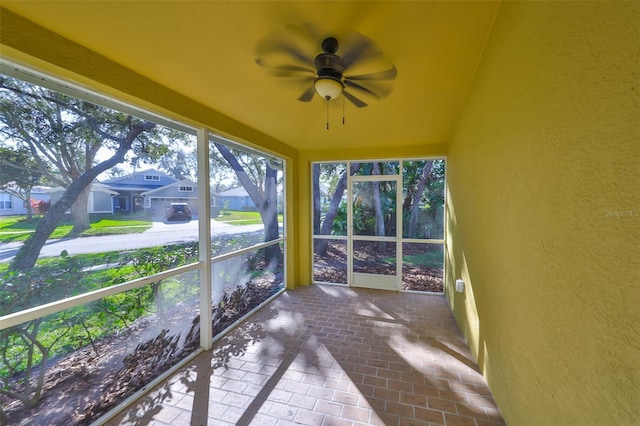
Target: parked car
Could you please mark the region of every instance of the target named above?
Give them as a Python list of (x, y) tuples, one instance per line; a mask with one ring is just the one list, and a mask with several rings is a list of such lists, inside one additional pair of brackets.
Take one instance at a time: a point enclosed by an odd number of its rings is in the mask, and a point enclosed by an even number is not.
[(168, 221), (175, 220), (192, 220), (192, 211), (187, 203), (171, 203), (167, 209), (166, 218)]

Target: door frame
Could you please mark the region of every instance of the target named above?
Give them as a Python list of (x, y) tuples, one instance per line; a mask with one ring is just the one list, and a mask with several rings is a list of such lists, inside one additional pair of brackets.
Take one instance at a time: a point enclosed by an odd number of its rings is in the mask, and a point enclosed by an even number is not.
[[(356, 287), (400, 291), (402, 287), (402, 192), (402, 175), (364, 175), (362, 176), (348, 176), (347, 183), (347, 219), (348, 223), (347, 232), (347, 257), (348, 277), (347, 282), (350, 287)], [(388, 182), (390, 181), (395, 182), (396, 192), (396, 223), (395, 236), (391, 237), (361, 236), (354, 235), (353, 224), (353, 184), (360, 182)], [(382, 241), (395, 243), (396, 247), (396, 268), (395, 275), (386, 275), (354, 272), (354, 241), (369, 241), (373, 242)]]

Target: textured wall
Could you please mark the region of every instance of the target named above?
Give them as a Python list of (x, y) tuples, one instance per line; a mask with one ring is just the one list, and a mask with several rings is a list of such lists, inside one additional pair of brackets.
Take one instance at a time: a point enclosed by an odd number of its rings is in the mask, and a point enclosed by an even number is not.
[[(448, 297), (456, 316), (486, 376), (508, 425), (617, 425), (640, 424), (640, 126), (640, 2), (506, 2), (502, 4), (449, 149), (449, 198)], [(457, 295), (450, 290), (454, 279), (461, 276), (467, 281), (467, 293)]]

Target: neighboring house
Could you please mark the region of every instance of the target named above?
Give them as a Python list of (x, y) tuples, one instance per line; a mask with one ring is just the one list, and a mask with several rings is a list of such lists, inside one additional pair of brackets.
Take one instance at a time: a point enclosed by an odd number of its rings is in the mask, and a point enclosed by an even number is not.
[[(24, 200), (6, 191), (0, 190), (0, 216), (23, 215), (27, 215), (26, 203)], [(49, 187), (41, 186), (34, 186), (31, 191), (31, 199), (34, 200), (50, 201), (51, 195), (48, 193)]]
[(142, 193), (169, 185), (176, 182), (178, 180), (155, 169), (148, 169), (128, 175), (104, 181), (103, 183), (112, 190), (117, 192), (118, 196), (113, 198), (113, 212), (126, 212), (130, 213), (144, 210), (144, 200)]
[[(110, 189), (105, 184), (94, 182), (91, 186), (88, 203), (88, 213), (106, 213), (113, 214), (114, 212), (112, 199), (118, 195), (118, 193)], [(55, 204), (62, 196), (66, 190), (64, 187), (55, 187), (48, 190), (48, 191), (51, 196), (51, 205)]]
[[(198, 215), (198, 185), (190, 180), (182, 180), (164, 186), (141, 193), (144, 201), (143, 206), (145, 211), (150, 211), (153, 217), (164, 217), (166, 210), (170, 203), (175, 202), (186, 202), (190, 207), (193, 215)], [(210, 199), (211, 201), (211, 216), (215, 217), (219, 215), (219, 205), (218, 194), (211, 193)]]
[(257, 211), (256, 205), (254, 204), (244, 187), (237, 187), (219, 193), (221, 207), (229, 210), (242, 211)]

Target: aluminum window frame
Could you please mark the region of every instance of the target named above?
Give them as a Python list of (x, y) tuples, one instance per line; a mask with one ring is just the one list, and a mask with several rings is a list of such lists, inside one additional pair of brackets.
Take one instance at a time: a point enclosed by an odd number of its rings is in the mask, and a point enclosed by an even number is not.
[[(132, 290), (156, 281), (199, 269), (200, 293), (201, 350), (211, 349), (214, 339), (221, 336), (212, 336), (211, 297), (212, 265), (222, 260), (276, 244), (283, 244), (284, 273), (283, 284), (287, 288), (287, 228), (285, 219), (282, 234), (278, 239), (211, 258), (211, 232), (210, 215), (211, 207), (217, 207), (217, 197), (211, 197), (209, 171), (209, 140), (213, 137), (230, 146), (263, 156), (267, 160), (282, 162), (283, 184), (283, 206), (286, 213), (286, 176), (285, 159), (278, 156), (223, 136), (205, 127), (195, 127), (166, 117), (69, 81), (12, 62), (0, 57), (0, 73), (52, 90), (168, 127), (196, 136), (198, 165), (197, 176), (200, 183), (197, 187), (199, 216), (199, 237), (199, 248), (200, 258), (198, 262), (165, 271), (101, 289), (85, 293), (6, 315), (0, 317), (0, 330), (14, 326), (109, 296)], [(145, 197), (145, 202), (151, 200)]]
[[(311, 208), (310, 221), (311, 237), (310, 252), (311, 280), (312, 284), (325, 284), (352, 287), (352, 252), (353, 239), (349, 228), (346, 236), (328, 235), (316, 235), (313, 231), (314, 214), (313, 199), (313, 181), (311, 177), (310, 182), (309, 199)], [(412, 290), (398, 290), (402, 292), (412, 293), (445, 295), (444, 280), (447, 273), (447, 263), (446, 259), (447, 243), (447, 183), (448, 163), (446, 155), (423, 156), (355, 159), (347, 160), (343, 159), (312, 161), (309, 166), (309, 174), (313, 176), (313, 168), (315, 164), (323, 164), (342, 163), (346, 164), (347, 179), (345, 188), (347, 204), (347, 223), (351, 224), (351, 186), (354, 177), (362, 182), (362, 175), (352, 176), (349, 172), (352, 163), (393, 162), (399, 162), (399, 174), (379, 175), (369, 175), (381, 179), (388, 177), (399, 176), (401, 184), (400, 193), (404, 190), (403, 162), (414, 161), (424, 161), (441, 160), (445, 161), (443, 208), (443, 239), (426, 239), (406, 238), (402, 236), (403, 230), (402, 212), (399, 213), (399, 235), (398, 239), (400, 247), (405, 243), (432, 244), (442, 245), (444, 254), (443, 263), (443, 292), (428, 292)], [(347, 284), (333, 283), (315, 280), (314, 268), (315, 264), (314, 253), (314, 241), (322, 239), (346, 241), (347, 249)], [(398, 266), (401, 274), (403, 261)], [(403, 254), (401, 250), (399, 255), (402, 259)]]

